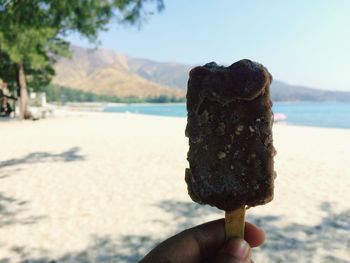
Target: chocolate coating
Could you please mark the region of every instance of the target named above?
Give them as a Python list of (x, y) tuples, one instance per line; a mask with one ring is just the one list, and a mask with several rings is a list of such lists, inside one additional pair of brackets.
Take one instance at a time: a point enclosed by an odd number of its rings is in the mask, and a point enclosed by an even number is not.
[(188, 161), (190, 167), (186, 169), (185, 179), (188, 186), (188, 191), (193, 201), (203, 204), (208, 204), (227, 211), (233, 210), (244, 205), (251, 206), (262, 205), (272, 200), (275, 175), (273, 161), (275, 150), (273, 146), (272, 135), (273, 114), (271, 109), (272, 105), (269, 89), (272, 79), (271, 75), (263, 65), (245, 59), (237, 62), (228, 67), (222, 67), (213, 62), (191, 70), (188, 83), (187, 102), (188, 120), (186, 130), (186, 135), (189, 139)]

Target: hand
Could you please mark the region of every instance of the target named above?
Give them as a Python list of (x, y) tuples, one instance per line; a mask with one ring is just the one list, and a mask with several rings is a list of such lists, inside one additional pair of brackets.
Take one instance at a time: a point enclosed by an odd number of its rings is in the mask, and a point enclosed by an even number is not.
[(239, 239), (232, 239), (225, 242), (225, 236), (224, 219), (214, 221), (209, 222), (184, 231), (162, 242), (140, 261), (140, 263), (163, 263), (167, 262), (173, 263), (177, 262), (185, 263), (204, 262), (227, 263), (248, 263), (252, 262), (251, 257), (251, 247), (261, 246), (265, 239), (265, 233), (261, 229), (254, 225), (246, 222), (245, 229), (245, 240)]

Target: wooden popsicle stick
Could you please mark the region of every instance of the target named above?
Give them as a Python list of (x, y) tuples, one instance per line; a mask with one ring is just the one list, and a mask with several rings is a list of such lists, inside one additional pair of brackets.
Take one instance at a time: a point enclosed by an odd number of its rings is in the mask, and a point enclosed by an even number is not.
[(232, 211), (226, 211), (225, 214), (225, 226), (226, 240), (235, 237), (244, 238), (245, 215), (245, 206), (244, 206)]

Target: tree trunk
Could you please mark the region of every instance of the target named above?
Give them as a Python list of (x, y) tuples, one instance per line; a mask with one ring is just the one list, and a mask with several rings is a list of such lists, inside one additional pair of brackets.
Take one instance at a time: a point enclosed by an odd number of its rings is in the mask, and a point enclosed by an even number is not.
[(19, 97), (19, 101), (20, 117), (22, 120), (25, 119), (31, 119), (31, 114), (29, 110), (28, 98), (28, 94), (27, 90), (26, 83), (24, 68), (23, 63), (18, 63), (16, 68), (17, 74), (17, 84)]

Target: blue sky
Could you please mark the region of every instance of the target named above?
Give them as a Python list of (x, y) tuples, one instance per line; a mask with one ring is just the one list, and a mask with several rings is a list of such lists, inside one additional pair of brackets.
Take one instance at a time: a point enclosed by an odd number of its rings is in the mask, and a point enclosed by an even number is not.
[[(116, 23), (110, 24), (108, 32), (104, 32), (100, 35), (101, 47), (119, 51), (131, 56), (151, 59), (159, 61), (174, 62), (197, 65), (212, 61), (228, 65), (242, 58), (249, 58), (264, 64), (276, 79), (292, 84), (297, 84), (326, 89), (350, 91), (350, 0), (295, 0), (291, 1), (269, 0), (165, 0), (165, 9), (162, 13), (151, 16), (141, 28), (126, 26), (121, 26)], [(87, 42), (75, 36), (69, 38), (73, 44), (88, 47)]]

